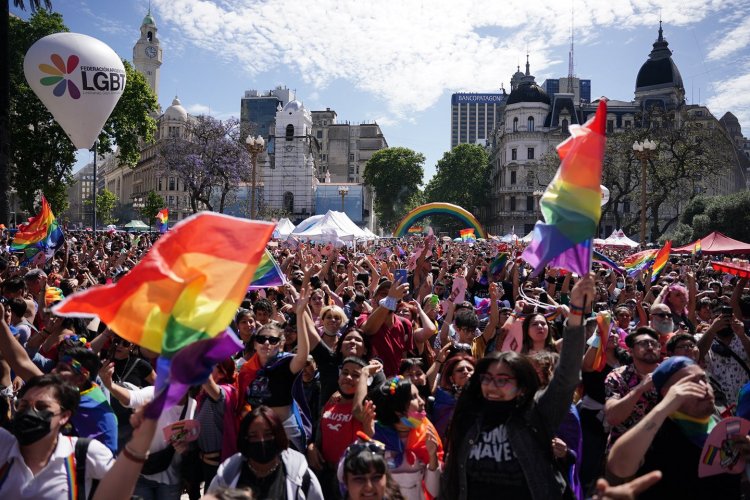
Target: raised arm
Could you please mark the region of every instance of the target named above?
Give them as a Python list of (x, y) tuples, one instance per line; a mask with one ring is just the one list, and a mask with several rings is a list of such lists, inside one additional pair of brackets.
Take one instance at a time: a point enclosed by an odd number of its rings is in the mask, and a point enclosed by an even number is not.
[(20, 376), (25, 382), (34, 376), (43, 375), (42, 371), (34, 364), (23, 347), (13, 336), (8, 325), (5, 320), (5, 307), (0, 303), (0, 351), (2, 355), (17, 376)]
[(748, 278), (741, 278), (736, 285), (733, 291), (730, 302), (733, 312), (735, 318), (741, 321), (743, 318), (742, 312), (740, 306), (740, 299), (743, 293), (744, 289), (748, 283)]
[(393, 304), (393, 311), (379, 304), (369, 316), (362, 327), (363, 332), (367, 335), (373, 335), (377, 333), (387, 318), (390, 312), (395, 312), (395, 304), (405, 296), (408, 291), (409, 287), (408, 283), (393, 283), (390, 289), (387, 297), (385, 301), (387, 303)]
[[(314, 324), (307, 309), (307, 306), (313, 291), (309, 286), (301, 289), (301, 296), (298, 302), (296, 312), (297, 326), (298, 332), (311, 328), (314, 329)], [(297, 374), (305, 367), (310, 350), (310, 346), (308, 334), (304, 333), (297, 336), (298, 340), (297, 349), (293, 358), (290, 364), (290, 372)]]

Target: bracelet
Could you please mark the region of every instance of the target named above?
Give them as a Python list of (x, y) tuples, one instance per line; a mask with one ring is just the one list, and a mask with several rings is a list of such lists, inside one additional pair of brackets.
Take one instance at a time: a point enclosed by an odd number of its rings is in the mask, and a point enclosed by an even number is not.
[(571, 309), (569, 315), (574, 316), (583, 316), (583, 309), (578, 310), (576, 309)]
[(138, 454), (133, 452), (129, 447), (127, 443), (123, 448), (122, 453), (125, 457), (134, 462), (142, 464), (145, 463), (149, 456), (148, 450), (145, 454)]
[(397, 299), (393, 297), (388, 296), (379, 301), (379, 305), (387, 309), (392, 312), (395, 312), (397, 307), (397, 303), (398, 303)]
[(571, 311), (583, 311), (584, 308), (582, 307), (577, 306), (571, 303), (570, 305), (569, 303), (569, 309), (570, 307)]

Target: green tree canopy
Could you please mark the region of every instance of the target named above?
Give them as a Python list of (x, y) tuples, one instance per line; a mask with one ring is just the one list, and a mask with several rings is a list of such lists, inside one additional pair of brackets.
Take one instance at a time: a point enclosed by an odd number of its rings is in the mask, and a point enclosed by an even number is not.
[(456, 204), (469, 211), (473, 211), (484, 204), (488, 198), (490, 185), (489, 180), (490, 172), (488, 155), (484, 147), (474, 144), (460, 144), (444, 154), (437, 164), (436, 169), (436, 174), (428, 183), (425, 189), (425, 196), (428, 202), (444, 202)]
[[(675, 233), (681, 237), (679, 244), (685, 244), (696, 239), (704, 237), (712, 231), (718, 231), (732, 238), (746, 242), (750, 242), (750, 191), (743, 191), (723, 196), (702, 196), (694, 198), (687, 206), (681, 217), (681, 224), (677, 226)], [(692, 229), (689, 235), (686, 228)]]
[(393, 147), (377, 151), (367, 162), (364, 174), (364, 182), (373, 188), (375, 195), (375, 210), (381, 227), (392, 230), (403, 216), (407, 213), (406, 207), (411, 206), (411, 201), (414, 196), (419, 196), (419, 189), (424, 173), (424, 155), (403, 147)]
[(151, 227), (154, 223), (156, 216), (161, 209), (166, 207), (164, 198), (151, 189), (148, 193), (143, 207), (140, 212), (142, 217), (145, 218), (149, 225)]
[(117, 196), (106, 188), (103, 191), (97, 194), (96, 203), (97, 217), (101, 224), (105, 226), (116, 223), (117, 221), (113, 214), (118, 202)]

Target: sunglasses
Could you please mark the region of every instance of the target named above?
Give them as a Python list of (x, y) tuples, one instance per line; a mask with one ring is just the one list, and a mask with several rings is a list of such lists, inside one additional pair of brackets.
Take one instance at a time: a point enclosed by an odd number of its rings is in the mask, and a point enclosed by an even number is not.
[(665, 318), (669, 319), (673, 317), (674, 316), (670, 313), (657, 312), (653, 312), (652, 314), (661, 318)]
[(481, 384), (493, 384), (496, 388), (501, 388), (516, 380), (516, 378), (511, 376), (505, 375), (500, 375), (494, 376), (490, 374), (486, 373), (480, 375), (480, 380)]
[(254, 337), (254, 341), (259, 344), (264, 344), (267, 342), (271, 345), (276, 345), (281, 341), (280, 337), (261, 335), (257, 335)]
[(118, 345), (124, 347), (130, 347), (134, 344), (133, 343), (127, 340), (124, 339), (120, 339), (115, 342), (115, 345)]
[(349, 446), (346, 450), (345, 455), (347, 458), (355, 456), (364, 451), (368, 451), (376, 455), (385, 456), (385, 447), (381, 444), (375, 441), (365, 441), (360, 439), (354, 443)]

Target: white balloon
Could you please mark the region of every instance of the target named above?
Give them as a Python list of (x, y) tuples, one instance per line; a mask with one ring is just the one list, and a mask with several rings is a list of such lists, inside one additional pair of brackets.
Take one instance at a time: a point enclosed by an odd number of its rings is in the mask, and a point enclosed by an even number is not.
[(601, 200), (601, 206), (603, 206), (609, 201), (610, 197), (610, 192), (608, 188), (603, 185), (600, 185), (601, 195), (602, 199)]
[(44, 37), (33, 44), (26, 54), (24, 61), (24, 72), (27, 82), (67, 134), (76, 148), (90, 149), (93, 145), (123, 92), (126, 81), (125, 69), (119, 56), (106, 44), (89, 36), (76, 33), (57, 33)]

